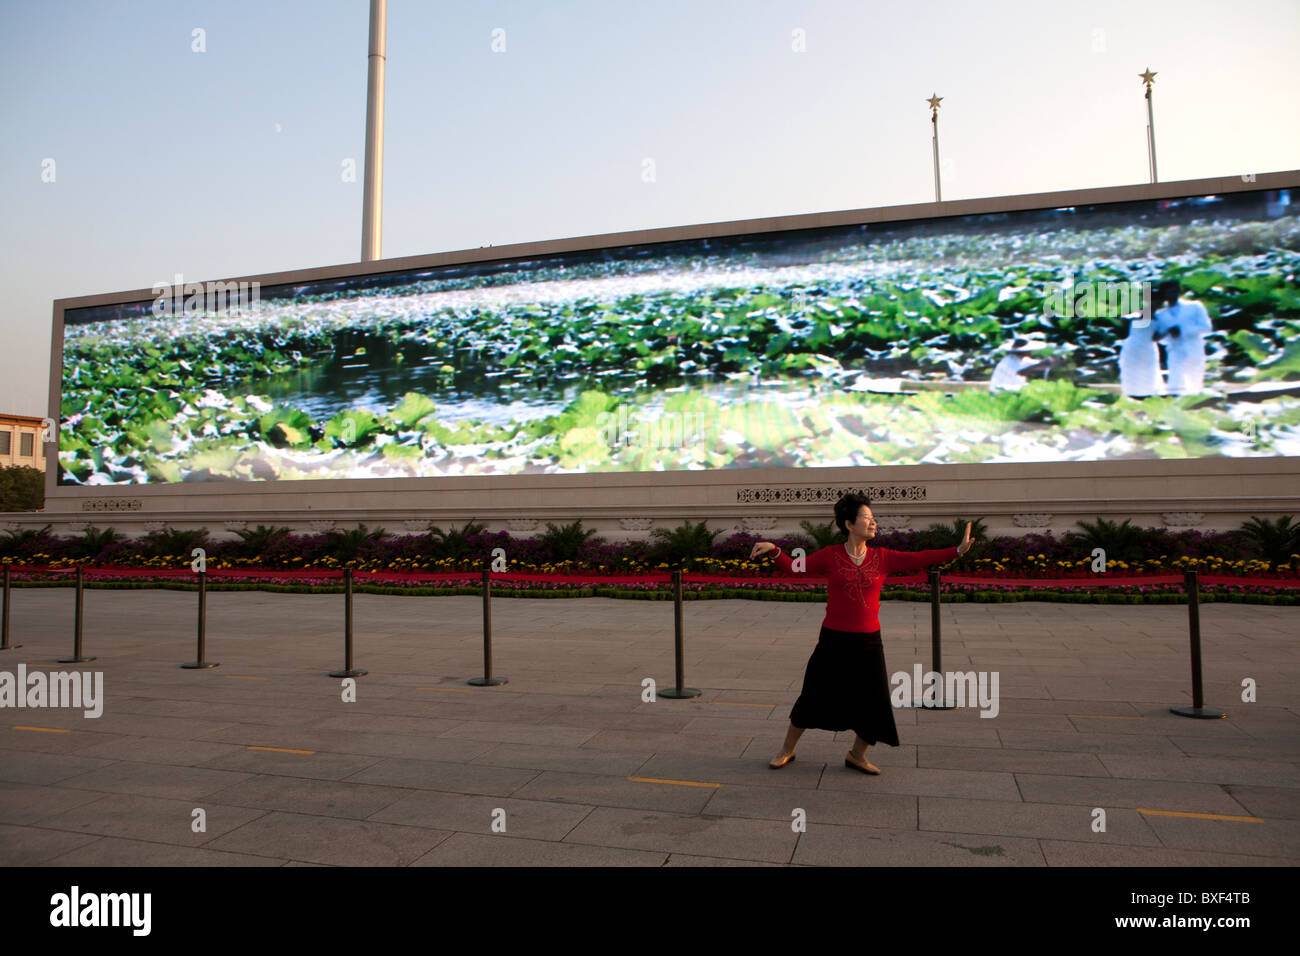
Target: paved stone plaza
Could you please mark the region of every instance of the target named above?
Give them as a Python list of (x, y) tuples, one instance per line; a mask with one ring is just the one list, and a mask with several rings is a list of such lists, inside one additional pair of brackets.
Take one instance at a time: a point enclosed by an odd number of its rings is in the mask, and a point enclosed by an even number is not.
[[(0, 710), (0, 864), (80, 866), (732, 865), (1157, 866), (1296, 865), (1300, 851), (1300, 608), (1223, 604), (1202, 606), (1206, 703), (1229, 711), (1228, 720), (1187, 719), (1168, 710), (1191, 702), (1186, 606), (944, 604), (944, 669), (999, 672), (999, 712), (895, 710), (902, 746), (867, 751), (883, 775), (870, 777), (843, 766), (853, 734), (808, 730), (788, 767), (771, 771), (824, 611), (824, 604), (729, 600), (685, 602), (686, 684), (704, 692), (696, 699), (642, 702), (642, 681), (649, 676), (661, 691), (673, 685), (673, 603), (614, 599), (494, 599), (494, 670), (510, 682), (494, 689), (466, 686), (483, 671), (481, 598), (355, 596), (357, 700), (344, 703), (340, 680), (325, 676), (343, 665), (343, 596), (210, 591), (207, 622), (209, 670), (181, 670), (195, 655), (196, 594), (155, 590), (86, 590), (85, 648), (91, 664), (57, 664), (72, 651), (73, 592), (69, 589), (14, 589), (11, 640), (24, 646), (0, 654), (0, 671), (103, 671), (103, 714), (94, 720), (73, 709)], [(889, 672), (929, 669), (929, 605), (886, 601), (880, 613)], [(1247, 677), (1257, 682), (1258, 703), (1240, 701)], [(1105, 832), (1094, 832), (1097, 807), (1104, 811)]]

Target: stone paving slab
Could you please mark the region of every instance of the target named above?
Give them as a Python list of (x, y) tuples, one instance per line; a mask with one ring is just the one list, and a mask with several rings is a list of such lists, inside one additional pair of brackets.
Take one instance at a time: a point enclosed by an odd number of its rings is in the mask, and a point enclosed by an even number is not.
[(1223, 790), (1246, 809), (1247, 814), (1275, 819), (1294, 820), (1300, 819), (1300, 797), (1294, 789), (1233, 785), (1223, 785)]
[[(1167, 709), (1190, 699), (1185, 609), (1171, 606), (944, 605), (944, 659), (948, 670), (1000, 672), (998, 715), (981, 718), (979, 708), (895, 710), (902, 746), (869, 748), (880, 777), (843, 767), (853, 733), (810, 730), (799, 741), (796, 760), (777, 772), (766, 767), (780, 747), (824, 610), (821, 605), (736, 601), (690, 602), (686, 608), (686, 683), (703, 691), (696, 699), (643, 701), (642, 679), (673, 686), (672, 606), (661, 601), (500, 599), (494, 604), (494, 663), (508, 685), (470, 688), (481, 667), (481, 599), (356, 596), (357, 700), (346, 703), (328, 671), (342, 664), (341, 597), (238, 592), (209, 595), (208, 649), (220, 668), (184, 672), (193, 642), (194, 595), (148, 590), (90, 592), (86, 666), (53, 663), (69, 651), (68, 591), (16, 588), (12, 639), (25, 645), (0, 660), (0, 669), (97, 670), (104, 675), (104, 712), (98, 719), (73, 709), (0, 709), (0, 865), (139, 866), (606, 866), (1274, 866), (1300, 863), (1300, 610), (1265, 606), (1209, 605), (1202, 607), (1207, 702), (1230, 712), (1227, 720), (1187, 720)], [(899, 602), (881, 608), (889, 672), (929, 669), (929, 607)], [(1268, 680), (1266, 704), (1240, 702), (1241, 679)], [(195, 807), (208, 814), (205, 833), (189, 827)], [(1093, 808), (1106, 810), (1106, 831), (1092, 831)], [(495, 812), (503, 810), (506, 833), (492, 831)]]
[(654, 867), (666, 865), (670, 855), (662, 852), (632, 850), (493, 835), (489, 836), (456, 833), (411, 864), (415, 866), (450, 866), (454, 867), (479, 866), (534, 867), (619, 866)]
[[(632, 713), (602, 713), (597, 716), (592, 712), (556, 712), (544, 718), (544, 725), (601, 731), (606, 730), (622, 730), (655, 733), (660, 732), (677, 733), (682, 731), (693, 722), (691, 717), (679, 714), (673, 715), (664, 710), (654, 714)], [(723, 732), (724, 728), (718, 728), (713, 733)]]
[(1083, 754), (1059, 751), (997, 750), (932, 746), (918, 747), (918, 766), (927, 769), (937, 769), (997, 772), (1001, 771), (1068, 775), (1074, 777), (1106, 777), (1110, 774), (1095, 754)]
[(1144, 815), (1147, 822), (1161, 842), (1167, 847), (1186, 850), (1211, 850), (1226, 853), (1279, 858), (1294, 860), (1300, 857), (1300, 824), (1293, 820), (1263, 820), (1258, 823), (1238, 823), (1227, 821)]
[(0, 823), (18, 825), (37, 824), (70, 808), (92, 803), (102, 798), (105, 794), (94, 791), (69, 789), (65, 786), (38, 786), (18, 783), (0, 782)]
[(751, 740), (750, 736), (732, 734), (674, 733), (667, 731), (640, 731), (606, 730), (595, 733), (582, 743), (583, 747), (595, 750), (648, 750), (659, 753), (676, 752), (703, 754), (720, 757), (738, 757)]
[(977, 834), (922, 832), (911, 830), (842, 826), (830, 824), (817, 824), (801, 835), (792, 862), (805, 865), (867, 867), (898, 866), (1043, 866), (1046, 862), (1037, 840), (1008, 836), (992, 836)]
[(919, 799), (919, 830), (976, 833), (988, 836), (1016, 836), (1067, 839), (1073, 834), (1093, 837), (1095, 842), (1114, 842), (1131, 846), (1160, 845), (1160, 841), (1146, 824), (1144, 814), (1116, 807), (1106, 809), (1106, 831), (1094, 833), (1092, 808), (1080, 805), (1065, 805), (1027, 802), (1018, 804), (1007, 801), (963, 799), (922, 795)]
[(211, 795), (212, 800), (225, 805), (270, 810), (282, 810), (353, 819), (365, 819), (402, 799), (405, 790), (332, 780), (259, 776), (251, 780), (237, 784)]
[(233, 853), (202, 848), (108, 837), (103, 837), (45, 861), (44, 865), (62, 867), (173, 867), (177, 866), (200, 867), (273, 867), (293, 864), (288, 861), (269, 857)]
[(194, 800), (241, 781), (251, 779), (251, 774), (194, 767), (178, 767), (130, 761), (118, 761), (108, 766), (83, 773), (63, 781), (62, 786), (113, 793), (130, 793), (144, 796)]
[(194, 740), (182, 740), (136, 736), (128, 736), (106, 740), (78, 750), (76, 756), (80, 758), (94, 758), (102, 761), (121, 760), (180, 766), (198, 766), (225, 756), (241, 752), (243, 748), (237, 745)]
[(412, 793), (369, 817), (373, 821), (402, 824), (407, 826), (488, 835), (499, 833), (534, 839), (560, 841), (592, 812), (591, 805), (570, 805), (557, 801), (478, 796), (432, 791)]
[(711, 816), (735, 817), (778, 820), (791, 824), (798, 818), (795, 811), (802, 811), (804, 824), (826, 824), (910, 830), (917, 828), (917, 797), (903, 794), (871, 793), (864, 799), (863, 795), (846, 791), (830, 790), (777, 790), (772, 788), (735, 785), (714, 790), (703, 812)]
[(703, 810), (713, 792), (712, 788), (686, 784), (649, 782), (646, 778), (632, 779), (601, 775), (546, 771), (515, 792), (515, 796), (525, 799), (698, 814)]
[(819, 784), (821, 789), (844, 790), (860, 793), (904, 793), (929, 796), (940, 796), (970, 799), (1005, 800), (1020, 810), (1022, 802), (1014, 775), (1010, 773), (974, 771), (953, 771), (903, 767), (890, 769), (889, 773), (878, 777), (868, 776), (844, 766), (842, 759), (837, 765), (829, 765)]
[(0, 824), (0, 866), (13, 867), (39, 865), (99, 839), (92, 834), (70, 833), (33, 827)]
[(1219, 784), (1241, 784), (1276, 787), (1280, 786), (1300, 791), (1300, 769), (1293, 763), (1234, 758), (1176, 757), (1153, 756), (1140, 758), (1122, 754), (1102, 754), (1099, 758), (1111, 774), (1118, 777), (1180, 781), (1208, 781)]
[(764, 862), (788, 862), (795, 848), (798, 836), (787, 823), (727, 818), (717, 818), (605, 807), (596, 807), (565, 839), (573, 842), (672, 852), (688, 852)]
[(717, 867), (721, 866), (732, 867), (770, 867), (781, 866), (782, 864), (692, 855), (671, 852), (663, 866), (668, 867)]
[(1027, 773), (1016, 773), (1015, 778), (1024, 801), (1033, 804), (1072, 804), (1090, 807), (1162, 808), (1166, 810), (1241, 816), (1248, 815), (1243, 805), (1221, 787), (1211, 783), (1190, 783), (1179, 781), (1094, 777), (1084, 780), (1074, 776)]
[(631, 752), (576, 750), (572, 748), (529, 746), (502, 744), (473, 759), (471, 763), (518, 768), (620, 776), (632, 775), (654, 755), (651, 751)]
[(471, 760), (492, 748), (492, 743), (472, 740), (429, 739), (413, 735), (373, 734), (290, 729), (261, 725), (240, 725), (212, 734), (208, 739), (232, 742), (244, 746), (276, 747), (292, 750), (311, 750), (367, 756), (410, 757), (426, 756), (434, 759)]
[[(43, 828), (196, 847), (263, 815), (264, 810), (222, 805), (210, 800), (175, 800), (128, 794), (105, 794), (91, 802), (42, 819), (39, 825)], [(196, 809), (203, 809), (205, 830), (198, 832), (194, 830)]]
[(1107, 755), (1141, 755), (1135, 759), (1144, 760), (1149, 757), (1182, 755), (1182, 751), (1164, 735), (1118, 734), (1104, 734), (1092, 732), (1059, 732), (1006, 730), (997, 732), (1002, 748), (1012, 750), (1019, 749)]
[(1163, 868), (1168, 867), (1199, 868), (1204, 867), (1246, 867), (1295, 865), (1282, 858), (1270, 858), (1243, 854), (1221, 853), (1206, 850), (1190, 851), (1157, 847), (1138, 847), (1084, 842), (1039, 840), (1049, 866), (1086, 866)]
[(766, 763), (774, 753), (762, 758), (714, 758), (707, 755), (677, 752), (657, 753), (638, 770), (637, 776), (655, 779), (683, 780), (698, 783), (718, 783), (724, 785), (742, 785), (759, 786), (784, 790), (807, 790), (817, 788), (826, 764), (805, 755), (800, 757), (796, 749), (796, 759), (779, 770), (771, 770)]
[(211, 849), (342, 866), (404, 866), (412, 863), (451, 834), (447, 831), (273, 811), (206, 845)]
[(383, 757), (328, 753), (313, 753), (299, 754), (245, 749), (210, 760), (203, 764), (204, 768), (237, 771), (255, 774), (331, 780), (341, 780), (381, 762)]
[(0, 754), (0, 781), (41, 786), (53, 784), (84, 773), (111, 765), (115, 761), (74, 754), (53, 754), (37, 751), (2, 750)]
[(538, 770), (498, 767), (479, 764), (444, 762), (391, 758), (350, 776), (349, 781), (413, 789), (441, 790), (465, 794), (508, 795), (539, 775)]

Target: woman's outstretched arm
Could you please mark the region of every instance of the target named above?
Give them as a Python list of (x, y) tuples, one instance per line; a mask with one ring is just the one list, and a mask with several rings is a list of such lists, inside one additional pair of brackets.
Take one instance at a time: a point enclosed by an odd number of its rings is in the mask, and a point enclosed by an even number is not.
[(954, 560), (968, 551), (971, 545), (970, 535), (972, 526), (968, 522), (963, 540), (958, 546), (944, 549), (937, 549), (915, 552), (904, 552), (881, 549), (886, 569), (886, 574), (913, 570), (938, 563), (944, 563)]
[(755, 545), (750, 558), (768, 554), (772, 555), (776, 565), (785, 573), (805, 573), (820, 574), (824, 573), (826, 560), (825, 549), (821, 549), (806, 557), (802, 568), (796, 572), (793, 559), (782, 549), (770, 542), (760, 542)]
[(956, 559), (960, 555), (956, 546), (949, 548), (912, 552), (894, 551), (881, 548), (886, 574), (910, 571), (940, 563), (946, 563)]

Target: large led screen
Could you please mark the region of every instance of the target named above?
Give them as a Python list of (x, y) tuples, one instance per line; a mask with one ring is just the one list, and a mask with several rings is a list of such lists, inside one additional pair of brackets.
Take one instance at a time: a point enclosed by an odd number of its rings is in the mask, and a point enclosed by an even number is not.
[(64, 329), (59, 483), (89, 485), (730, 469), (1300, 455), (1300, 227), (1290, 191), (1272, 190), (679, 241), (268, 287), (161, 282), (148, 302), (67, 310)]

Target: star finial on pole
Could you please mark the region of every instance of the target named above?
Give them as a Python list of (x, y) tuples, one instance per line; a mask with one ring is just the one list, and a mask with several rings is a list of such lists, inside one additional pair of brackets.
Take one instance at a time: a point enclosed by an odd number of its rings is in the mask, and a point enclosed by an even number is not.
[(1157, 74), (1149, 70), (1148, 66), (1144, 72), (1138, 75), (1142, 78), (1149, 90), (1153, 82), (1154, 78)]
[(942, 98), (932, 93), (932, 97), (927, 100), (933, 112), (936, 113), (939, 108), (939, 104)]

